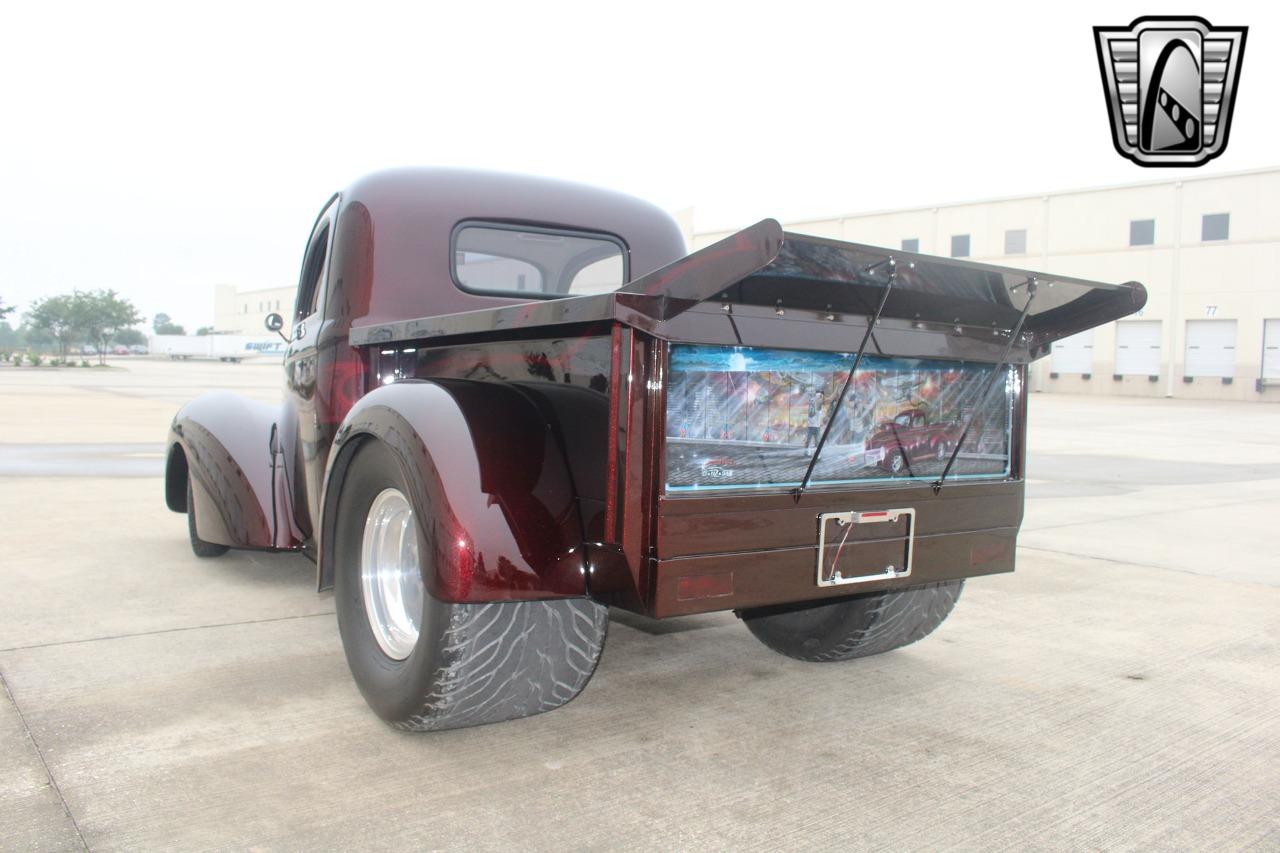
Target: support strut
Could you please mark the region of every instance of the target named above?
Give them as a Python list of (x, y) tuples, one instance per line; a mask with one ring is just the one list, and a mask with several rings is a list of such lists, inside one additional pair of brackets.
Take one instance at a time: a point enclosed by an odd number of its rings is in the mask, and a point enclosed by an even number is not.
[(851, 384), (852, 379), (858, 368), (862, 359), (867, 345), (885, 307), (897, 276), (897, 267), (895, 259), (891, 256), (884, 260), (867, 268), (866, 273), (883, 265), (888, 265), (888, 277), (874, 315), (869, 318), (868, 325), (839, 395), (832, 405), (826, 424), (813, 453), (801, 483), (794, 493), (797, 501), (803, 494), (809, 483), (818, 460)]
[(1027, 300), (1013, 329), (1000, 361), (994, 368), (979, 396), (976, 404), (970, 414), (942, 473), (932, 485), (932, 489), (935, 495), (939, 494), (949, 474), (968, 435), (974, 420), (984, 405), (996, 382), (1004, 372), (1012, 349), (1019, 337), (1037, 290), (1037, 279), (1031, 278), (1026, 282), (1027, 292)]

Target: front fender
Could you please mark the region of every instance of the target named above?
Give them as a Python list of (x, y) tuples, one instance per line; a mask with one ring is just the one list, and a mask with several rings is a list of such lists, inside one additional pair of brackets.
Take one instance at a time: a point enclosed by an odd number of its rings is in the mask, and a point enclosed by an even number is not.
[[(272, 462), (271, 433), (279, 414), (278, 407), (225, 392), (213, 392), (194, 399), (178, 411), (171, 425), (167, 442), (166, 503), (175, 511), (193, 510), (201, 540), (240, 548), (273, 548)], [(194, 507), (186, 507), (185, 479), (190, 474)]]
[(332, 560), (335, 525), (349, 520), (336, 518), (337, 495), (361, 441), (380, 441), (396, 455), (407, 477), (424, 553), (434, 557), (424, 560), (424, 583), (434, 598), (455, 604), (581, 596), (585, 594), (582, 523), (572, 479), (557, 437), (539, 410), (521, 390), (509, 385), (461, 380), (407, 380), (377, 388), (356, 402), (337, 431), (326, 475), (322, 501), (318, 586), (331, 587), (337, 568)]

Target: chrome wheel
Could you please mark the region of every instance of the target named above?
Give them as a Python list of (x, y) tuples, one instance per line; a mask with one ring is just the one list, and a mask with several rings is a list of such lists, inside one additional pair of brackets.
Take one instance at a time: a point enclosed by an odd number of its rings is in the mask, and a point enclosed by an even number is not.
[(364, 528), (361, 553), (361, 577), (365, 610), (371, 630), (381, 650), (391, 659), (404, 660), (413, 651), (419, 636), (424, 594), (415, 521), (412, 506), (399, 490), (390, 487), (377, 495), (370, 506)]

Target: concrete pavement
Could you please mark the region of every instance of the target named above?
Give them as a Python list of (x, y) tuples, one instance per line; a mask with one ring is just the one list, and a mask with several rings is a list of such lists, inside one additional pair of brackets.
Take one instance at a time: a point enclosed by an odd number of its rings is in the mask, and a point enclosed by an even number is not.
[(904, 650), (847, 664), (811, 665), (779, 657), (755, 641), (730, 613), (661, 622), (616, 613), (598, 673), (581, 697), (562, 710), (528, 720), (456, 732), (413, 736), (390, 730), (368, 711), (348, 676), (328, 596), (314, 593), (311, 564), (299, 557), (241, 553), (203, 562), (190, 555), (183, 518), (164, 510), (155, 448), (178, 402), (209, 387), (244, 388), (258, 399), (275, 399), (279, 372), (273, 366), (123, 361), (121, 371), (0, 369), (0, 774), (0, 849), (509, 849), (1276, 849), (1280, 844), (1280, 567), (1272, 531), (1280, 499), (1280, 407), (1038, 395), (1032, 399), (1030, 498), (1016, 573), (970, 581), (954, 614), (934, 636)]

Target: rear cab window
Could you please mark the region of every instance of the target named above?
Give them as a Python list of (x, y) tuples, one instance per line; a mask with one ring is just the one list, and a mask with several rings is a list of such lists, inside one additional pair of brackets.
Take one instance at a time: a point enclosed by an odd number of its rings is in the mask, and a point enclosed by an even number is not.
[(628, 281), (627, 249), (620, 238), (601, 233), (473, 221), (461, 223), (454, 231), (452, 238), (451, 264), (454, 281), (463, 290), (479, 293), (530, 298), (552, 298), (606, 293), (617, 289)]

